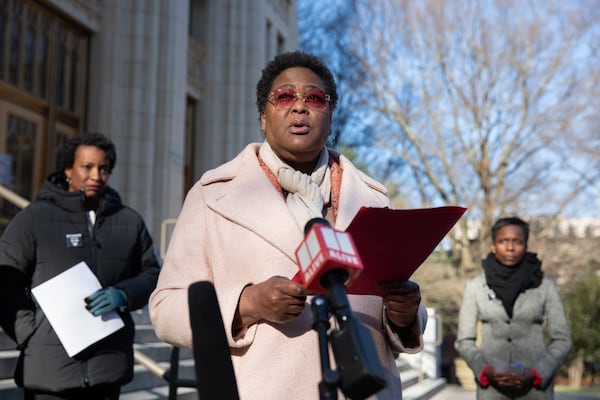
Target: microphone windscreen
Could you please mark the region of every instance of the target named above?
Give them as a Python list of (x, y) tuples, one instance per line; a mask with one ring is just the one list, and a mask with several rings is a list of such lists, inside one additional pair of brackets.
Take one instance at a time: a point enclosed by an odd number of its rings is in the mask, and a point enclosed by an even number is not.
[(239, 400), (238, 390), (229, 347), (215, 289), (211, 282), (205, 281), (200, 281), (191, 284), (188, 290), (188, 296), (194, 360), (195, 364), (196, 382), (199, 400), (221, 399), (226, 400)]
[[(363, 269), (363, 265), (355, 245), (349, 233), (334, 229), (327, 220), (320, 218), (313, 218), (307, 222), (305, 229), (306, 233), (303, 240), (295, 251), (296, 260), (300, 270), (301, 279), (299, 281), (309, 290), (320, 293), (327, 293), (334, 282), (341, 282), (346, 285), (350, 285), (359, 275)], [(339, 273), (344, 270), (344, 274)], [(335, 270), (335, 273), (329, 273)]]
[(332, 227), (331, 226), (330, 222), (326, 219), (325, 218), (315, 217), (316, 218), (311, 218), (305, 225), (304, 229), (304, 233), (305, 235), (309, 232), (313, 225), (318, 224), (324, 225), (328, 227)]

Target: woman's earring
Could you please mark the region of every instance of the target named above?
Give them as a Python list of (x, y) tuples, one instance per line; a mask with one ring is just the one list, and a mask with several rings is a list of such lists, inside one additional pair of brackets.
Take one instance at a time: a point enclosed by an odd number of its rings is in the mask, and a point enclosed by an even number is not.
[(69, 185), (71, 183), (71, 179), (72, 178), (68, 177), (67, 176), (66, 181)]

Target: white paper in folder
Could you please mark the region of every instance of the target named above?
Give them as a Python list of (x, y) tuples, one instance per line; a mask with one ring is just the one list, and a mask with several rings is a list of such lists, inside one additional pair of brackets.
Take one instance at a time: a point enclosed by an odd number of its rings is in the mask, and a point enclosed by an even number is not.
[(115, 332), (125, 325), (119, 315), (113, 311), (97, 317), (92, 315), (85, 307), (84, 298), (101, 288), (99, 281), (85, 262), (81, 262), (32, 289), (31, 291), (70, 357), (75, 355), (91, 345)]

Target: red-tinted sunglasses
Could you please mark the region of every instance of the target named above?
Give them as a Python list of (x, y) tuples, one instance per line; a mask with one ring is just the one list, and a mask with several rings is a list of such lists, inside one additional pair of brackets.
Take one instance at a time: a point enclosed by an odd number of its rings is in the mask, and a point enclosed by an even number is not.
[(305, 104), (311, 109), (318, 111), (324, 111), (328, 106), (330, 99), (330, 95), (319, 89), (310, 89), (303, 93), (298, 93), (290, 88), (280, 88), (270, 93), (268, 101), (278, 110), (290, 108), (298, 99), (302, 99)]

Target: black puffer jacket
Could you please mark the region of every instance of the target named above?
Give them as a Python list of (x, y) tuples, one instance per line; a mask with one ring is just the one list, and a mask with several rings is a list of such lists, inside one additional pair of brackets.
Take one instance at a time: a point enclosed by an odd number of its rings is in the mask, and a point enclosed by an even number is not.
[[(114, 286), (124, 291), (128, 298), (127, 311), (138, 309), (146, 305), (150, 294), (155, 287), (159, 271), (159, 264), (154, 252), (152, 239), (141, 217), (133, 210), (123, 205), (118, 194), (107, 186), (96, 213), (96, 224), (91, 226), (85, 209), (83, 192), (67, 192), (63, 173), (50, 175), (42, 185), (37, 199), (13, 218), (0, 240), (0, 277), (14, 277), (12, 282), (1, 282), (4, 287), (24, 286), (29, 290), (84, 260), (98, 278), (103, 287)], [(14, 325), (10, 324), (6, 330), (13, 336), (22, 352), (15, 375), (18, 384), (30, 389), (53, 391), (107, 384), (125, 384), (133, 378), (133, 351), (134, 325), (129, 312), (119, 312), (126, 326), (71, 358), (67, 354), (45, 316), (33, 299), (25, 301), (17, 296), (11, 301), (3, 300), (3, 322), (8, 314), (13, 317)], [(82, 239), (82, 243), (67, 239), (68, 237)]]

